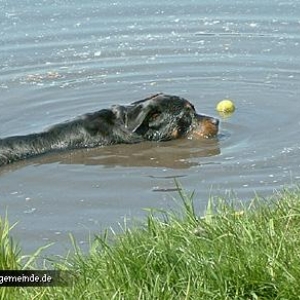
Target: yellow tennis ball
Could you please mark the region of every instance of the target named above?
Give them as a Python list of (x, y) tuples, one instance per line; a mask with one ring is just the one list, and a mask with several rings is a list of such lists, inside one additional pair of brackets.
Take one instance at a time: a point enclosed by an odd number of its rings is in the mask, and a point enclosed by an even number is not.
[(233, 113), (235, 111), (235, 107), (234, 103), (230, 100), (229, 99), (225, 99), (221, 101), (217, 104), (216, 110), (219, 112), (224, 113)]

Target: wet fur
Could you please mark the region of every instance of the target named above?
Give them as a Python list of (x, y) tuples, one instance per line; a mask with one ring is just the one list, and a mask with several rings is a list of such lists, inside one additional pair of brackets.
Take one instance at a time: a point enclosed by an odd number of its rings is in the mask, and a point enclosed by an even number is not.
[(112, 106), (111, 109), (103, 109), (99, 111), (83, 115), (74, 120), (56, 125), (46, 131), (22, 136), (16, 136), (0, 139), (0, 165), (4, 165), (18, 160), (56, 150), (83, 148), (89, 148), (114, 144), (127, 143), (136, 143), (144, 141), (165, 141), (179, 138), (195, 134), (203, 137), (207, 137), (216, 135), (218, 130), (218, 120), (210, 117), (197, 114), (192, 104), (185, 99), (180, 97), (162, 94), (158, 94), (148, 98), (138, 101), (126, 106), (118, 105)]

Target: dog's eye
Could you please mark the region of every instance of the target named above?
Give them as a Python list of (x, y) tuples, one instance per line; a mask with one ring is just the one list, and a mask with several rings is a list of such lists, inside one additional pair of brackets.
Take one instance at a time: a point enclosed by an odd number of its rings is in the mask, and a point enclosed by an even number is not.
[(151, 114), (148, 120), (148, 126), (152, 128), (155, 128), (160, 126), (161, 120), (161, 113), (159, 112), (155, 112)]
[(153, 114), (152, 114), (150, 118), (151, 123), (153, 121), (155, 121), (159, 118), (160, 114), (158, 112)]

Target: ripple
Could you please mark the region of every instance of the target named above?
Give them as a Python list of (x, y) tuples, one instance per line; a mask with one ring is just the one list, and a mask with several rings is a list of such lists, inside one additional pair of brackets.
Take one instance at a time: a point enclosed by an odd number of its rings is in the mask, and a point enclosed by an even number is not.
[[(177, 176), (186, 189), (195, 191), (203, 208), (209, 196), (227, 195), (232, 189), (243, 199), (250, 199), (256, 192), (265, 195), (283, 186), (296, 184), (300, 178), (299, 106), (300, 80), (299, 37), (299, 4), (295, 1), (218, 1), (213, 3), (169, 1), (163, 3), (136, 1), (95, 2), (75, 0), (71, 2), (34, 0), (17, 2), (4, 1), (0, 33), (1, 122), (0, 137), (40, 131), (54, 124), (74, 117), (83, 113), (138, 100), (160, 91), (180, 95), (192, 101), (199, 112), (218, 117), (215, 106), (221, 99), (231, 98), (238, 108), (230, 118), (221, 118), (220, 133), (217, 139), (202, 141), (179, 141), (156, 144), (148, 143), (55, 153), (9, 166), (1, 170), (1, 201), (9, 206), (13, 217), (23, 216), (26, 228), (31, 228), (34, 246), (38, 235), (49, 241), (64, 229), (75, 232), (83, 242), (86, 233), (76, 225), (79, 219), (90, 229), (90, 220), (100, 220), (101, 226), (110, 225), (128, 215), (139, 215), (143, 207), (169, 207), (168, 194), (176, 190), (173, 179)], [(34, 212), (19, 199), (24, 194), (34, 205)], [(33, 212), (38, 225), (25, 219)], [(30, 235), (21, 233), (20, 237), (30, 239)], [(153, 191), (159, 191), (159, 197), (153, 197)]]

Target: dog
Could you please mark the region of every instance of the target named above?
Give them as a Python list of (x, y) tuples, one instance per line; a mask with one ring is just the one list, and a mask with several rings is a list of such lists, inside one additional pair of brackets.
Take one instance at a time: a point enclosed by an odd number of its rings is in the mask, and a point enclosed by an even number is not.
[(214, 137), (218, 134), (219, 120), (215, 118), (204, 115), (197, 114), (193, 105), (187, 100), (181, 97), (160, 93), (142, 100), (137, 101), (125, 106), (121, 105), (115, 105), (108, 109), (104, 109), (94, 112), (85, 114), (73, 120), (58, 124), (43, 132), (20, 136), (16, 136), (0, 139), (0, 166), (19, 160), (57, 150), (84, 148), (90, 148), (115, 144), (128, 144), (137, 143), (145, 141), (167, 141), (182, 138), (207, 138)]

